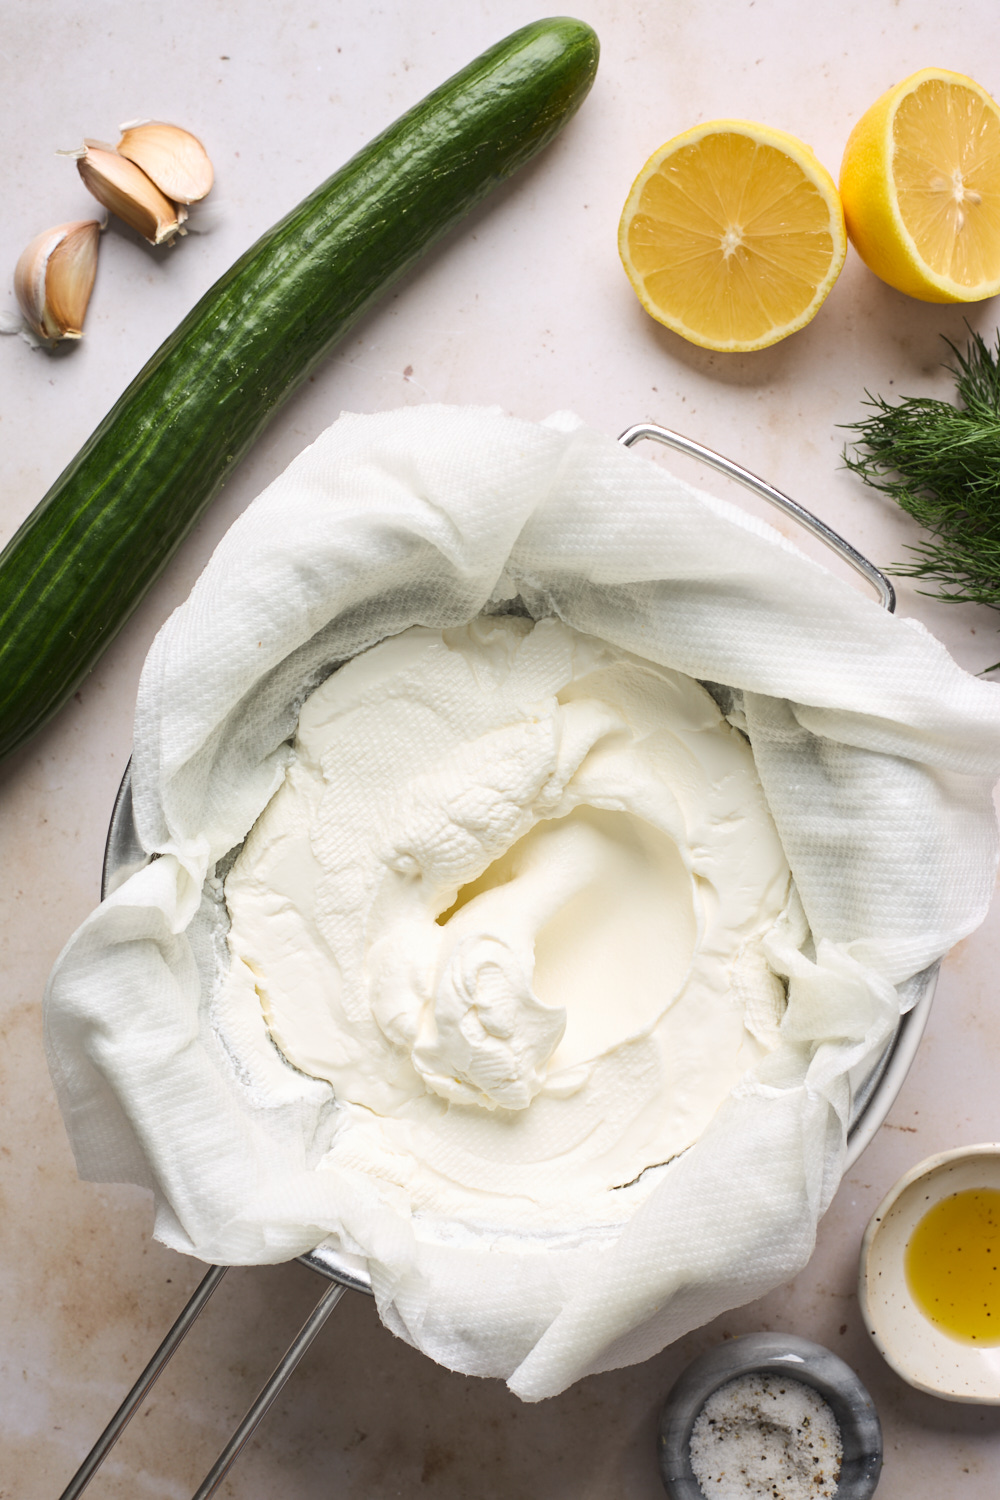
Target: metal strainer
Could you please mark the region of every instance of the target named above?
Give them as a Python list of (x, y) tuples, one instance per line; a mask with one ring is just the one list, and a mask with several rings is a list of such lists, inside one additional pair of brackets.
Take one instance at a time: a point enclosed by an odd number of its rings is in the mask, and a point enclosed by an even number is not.
[[(372, 1295), (371, 1281), (364, 1260), (322, 1244), (298, 1259), (328, 1281), (317, 1303), (192, 1499), (209, 1500), (344, 1293), (349, 1289)], [(937, 965), (909, 983), (914, 1001), (873, 1069), (855, 1087), (845, 1166), (851, 1166), (881, 1126), (908, 1072), (926, 1024), (936, 979)], [(751, 490), (801, 524), (851, 566), (874, 588), (883, 607), (890, 612), (896, 607), (893, 585), (869, 560), (812, 513), (741, 466), (690, 439), (653, 423), (630, 426), (619, 439), (626, 448), (643, 439), (652, 439), (707, 464)], [(211, 1266), (176, 1321), (61, 1496), (61, 1500), (74, 1500), (82, 1494), (225, 1275), (227, 1266)], [(127, 767), (113, 810), (104, 857), (102, 900), (151, 858), (139, 843), (133, 819), (130, 771)]]

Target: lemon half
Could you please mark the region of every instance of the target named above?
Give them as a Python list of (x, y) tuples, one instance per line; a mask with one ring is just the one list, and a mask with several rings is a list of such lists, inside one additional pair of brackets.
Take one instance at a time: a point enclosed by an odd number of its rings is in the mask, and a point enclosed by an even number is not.
[(925, 301), (943, 303), (980, 300), (1000, 292), (1000, 112), (989, 94), (964, 74), (924, 68), (887, 91), (856, 124), (848, 140), (841, 169), (840, 187), (850, 239), (869, 268), (893, 288)]
[(835, 183), (808, 146), (782, 131), (741, 120), (717, 120), (700, 125), (670, 140), (649, 158), (632, 186), (619, 225), (619, 250), (625, 270), (645, 310), (661, 323), (702, 348), (736, 352), (764, 349), (811, 321), (840, 273), (847, 247), (843, 213)]

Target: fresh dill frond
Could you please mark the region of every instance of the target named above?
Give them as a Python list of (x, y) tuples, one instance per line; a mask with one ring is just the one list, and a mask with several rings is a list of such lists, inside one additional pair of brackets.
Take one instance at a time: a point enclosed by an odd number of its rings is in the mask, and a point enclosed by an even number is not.
[(915, 560), (890, 570), (899, 575), (934, 580), (941, 588), (923, 591), (939, 599), (984, 604), (1000, 610), (1000, 332), (993, 352), (978, 333), (974, 333), (964, 354), (946, 339), (956, 361), (946, 367), (954, 377), (960, 405), (925, 397), (904, 398), (895, 405), (865, 392), (872, 415), (848, 427), (859, 435), (844, 456), (846, 465), (872, 487), (891, 497), (930, 533), (931, 539), (908, 547)]

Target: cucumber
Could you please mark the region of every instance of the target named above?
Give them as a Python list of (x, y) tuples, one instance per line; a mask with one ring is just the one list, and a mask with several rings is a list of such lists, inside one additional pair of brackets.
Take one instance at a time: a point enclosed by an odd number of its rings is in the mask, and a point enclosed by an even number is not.
[(227, 476), (281, 403), (368, 308), (433, 242), (552, 139), (581, 104), (594, 80), (599, 50), (595, 32), (577, 19), (554, 18), (527, 25), (491, 48), (379, 135), (265, 235), (213, 286), (146, 365), (0, 555), (0, 759), (20, 748), (62, 706), (120, 629)]

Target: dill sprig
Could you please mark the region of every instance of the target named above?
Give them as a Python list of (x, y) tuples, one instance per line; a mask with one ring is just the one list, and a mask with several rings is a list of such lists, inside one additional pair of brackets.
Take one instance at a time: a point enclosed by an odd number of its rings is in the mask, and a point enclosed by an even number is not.
[(874, 414), (848, 427), (860, 436), (844, 456), (846, 465), (872, 487), (890, 496), (931, 534), (931, 539), (908, 547), (915, 560), (890, 570), (900, 575), (936, 580), (941, 589), (923, 591), (938, 599), (985, 604), (1000, 610), (1000, 332), (995, 352), (974, 332), (964, 355), (947, 339), (956, 362), (945, 366), (954, 377), (960, 404), (924, 397), (905, 398), (895, 405), (865, 392)]

